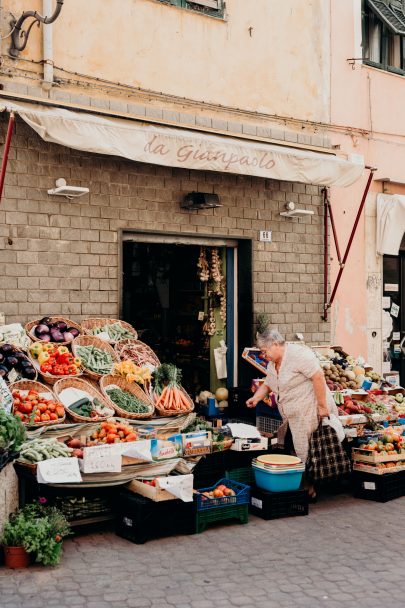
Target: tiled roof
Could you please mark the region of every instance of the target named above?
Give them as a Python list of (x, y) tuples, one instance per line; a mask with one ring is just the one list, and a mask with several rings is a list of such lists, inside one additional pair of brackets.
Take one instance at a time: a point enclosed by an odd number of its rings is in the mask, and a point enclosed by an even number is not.
[(383, 0), (367, 0), (370, 7), (376, 15), (378, 15), (388, 28), (396, 34), (405, 35), (405, 15), (402, 9), (398, 7), (390, 6)]

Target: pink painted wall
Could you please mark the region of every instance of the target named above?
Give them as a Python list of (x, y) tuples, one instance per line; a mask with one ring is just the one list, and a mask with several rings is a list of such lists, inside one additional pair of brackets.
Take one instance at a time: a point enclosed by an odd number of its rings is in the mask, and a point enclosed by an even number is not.
[[(381, 309), (381, 290), (377, 286), (371, 294), (370, 283), (381, 281), (381, 258), (375, 253), (375, 205), (376, 193), (382, 192), (382, 182), (374, 181), (383, 178), (390, 178), (392, 182), (405, 182), (405, 78), (363, 65), (361, 61), (356, 61), (353, 68), (348, 59), (361, 57), (361, 0), (342, 0), (338, 2), (331, 2), (331, 136), (333, 144), (339, 145), (345, 151), (364, 155), (366, 165), (377, 167), (367, 204), (357, 232), (332, 312), (335, 342), (340, 344), (352, 353), (376, 358), (376, 354), (381, 348), (374, 348), (376, 340), (381, 340)], [(368, 171), (358, 183), (346, 189), (332, 189), (331, 196), (342, 249), (346, 245), (367, 179)], [(331, 243), (332, 271), (332, 282), (338, 271), (337, 261), (333, 243)], [(392, 184), (391, 193), (403, 191), (403, 186)], [(377, 337), (372, 337), (372, 332), (377, 332)]]

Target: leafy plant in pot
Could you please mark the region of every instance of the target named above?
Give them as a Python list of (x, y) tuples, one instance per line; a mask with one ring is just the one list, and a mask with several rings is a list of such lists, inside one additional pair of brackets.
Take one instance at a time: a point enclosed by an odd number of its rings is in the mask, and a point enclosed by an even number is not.
[(28, 505), (18, 510), (10, 516), (9, 521), (5, 524), (1, 540), (4, 547), (5, 559), (5, 566), (12, 568), (24, 568), (29, 566), (32, 557), (39, 563), (48, 566), (54, 566), (60, 562), (63, 538), (70, 533), (70, 527), (64, 516), (58, 509), (35, 503)]

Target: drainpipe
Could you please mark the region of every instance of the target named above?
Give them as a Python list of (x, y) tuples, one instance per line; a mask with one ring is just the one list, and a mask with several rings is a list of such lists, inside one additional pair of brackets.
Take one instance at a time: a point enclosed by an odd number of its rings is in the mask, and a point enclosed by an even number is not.
[[(53, 55), (53, 24), (44, 24), (42, 28), (43, 36), (43, 63), (44, 67), (43, 74), (43, 81), (42, 88), (49, 91), (52, 88), (54, 80)], [(52, 7), (52, 0), (43, 0), (43, 15), (47, 17), (51, 16), (53, 12)]]

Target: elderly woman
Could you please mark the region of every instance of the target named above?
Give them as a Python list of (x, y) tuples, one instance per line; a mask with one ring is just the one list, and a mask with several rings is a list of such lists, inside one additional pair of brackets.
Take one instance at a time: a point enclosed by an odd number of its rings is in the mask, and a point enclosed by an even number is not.
[[(319, 363), (314, 353), (307, 346), (296, 344), (286, 344), (282, 335), (276, 330), (267, 329), (257, 337), (257, 343), (263, 354), (269, 362), (266, 380), (254, 395), (247, 402), (247, 407), (255, 407), (270, 391), (274, 392), (277, 398), (279, 411), (283, 420), (288, 426), (291, 432), (294, 449), (298, 457), (305, 463), (308, 455), (309, 442), (311, 435), (319, 425), (319, 420), (332, 414), (337, 415), (337, 409), (332, 396), (327, 386)], [(311, 488), (310, 494), (316, 495)]]

